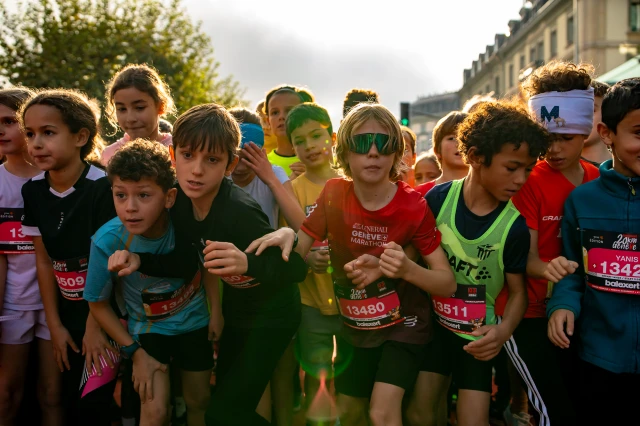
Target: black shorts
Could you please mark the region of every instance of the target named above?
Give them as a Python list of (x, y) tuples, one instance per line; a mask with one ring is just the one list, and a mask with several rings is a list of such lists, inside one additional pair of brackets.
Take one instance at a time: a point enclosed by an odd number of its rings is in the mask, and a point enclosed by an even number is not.
[(163, 364), (169, 364), (173, 359), (174, 365), (183, 370), (197, 372), (212, 369), (214, 364), (213, 357), (213, 349), (212, 342), (208, 340), (208, 327), (204, 327), (184, 334), (174, 335), (165, 335), (153, 333), (143, 334), (138, 335), (141, 345), (148, 354)]
[(491, 392), (492, 384), (492, 361), (481, 361), (476, 359), (462, 348), (471, 341), (458, 336), (437, 323), (434, 327), (434, 339), (426, 346), (426, 352), (420, 370), (440, 374), (446, 376), (453, 376), (453, 380), (459, 389), (474, 390), (486, 392)]
[(417, 377), (421, 360), (424, 354), (425, 345), (404, 343), (393, 341), (387, 341), (375, 348), (364, 348), (356, 347), (345, 341), (342, 337), (338, 337), (338, 345), (341, 349), (335, 362), (335, 382), (336, 392), (348, 396), (362, 398), (370, 398), (372, 393), (375, 382), (388, 383), (407, 390), (413, 387)]

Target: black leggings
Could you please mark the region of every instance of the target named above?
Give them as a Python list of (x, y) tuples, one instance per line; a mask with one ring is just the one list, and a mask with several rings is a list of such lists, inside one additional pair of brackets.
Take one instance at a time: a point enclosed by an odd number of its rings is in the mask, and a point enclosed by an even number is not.
[(267, 328), (245, 329), (226, 325), (220, 341), (220, 348), (216, 370), (216, 386), (205, 417), (207, 426), (266, 426), (272, 424), (256, 413), (257, 406), (271, 378), (277, 364), (287, 348), (296, 332), (299, 324), (299, 318), (286, 328)]
[(511, 360), (521, 376), (526, 386), (530, 404), (537, 410), (540, 415), (539, 426), (570, 426), (576, 424), (576, 416), (571, 395), (570, 387), (575, 384), (570, 381), (568, 371), (572, 364), (571, 359), (565, 359), (574, 354), (575, 338), (572, 344), (572, 348), (564, 350), (555, 347), (547, 337), (547, 318), (525, 318), (520, 323), (511, 337), (504, 346)]
[[(62, 400), (65, 417), (65, 425), (74, 426), (111, 426), (111, 410), (116, 379), (92, 391), (85, 396), (81, 398), (80, 386), (85, 364), (85, 357), (80, 353), (74, 352), (71, 348), (67, 347), (68, 358), (71, 369), (64, 372), (62, 376)], [(82, 348), (82, 339), (85, 331), (69, 331), (78, 348)]]

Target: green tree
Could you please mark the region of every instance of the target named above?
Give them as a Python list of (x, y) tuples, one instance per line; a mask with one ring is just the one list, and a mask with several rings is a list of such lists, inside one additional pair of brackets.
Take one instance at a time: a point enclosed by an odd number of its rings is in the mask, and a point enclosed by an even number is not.
[(179, 0), (164, 3), (160, 0), (27, 0), (18, 5), (17, 11), (11, 12), (0, 1), (0, 80), (32, 87), (56, 87), (77, 88), (104, 103), (104, 86), (117, 70), (127, 63), (146, 63), (155, 67), (170, 86), (179, 112), (183, 112), (191, 106), (211, 101), (231, 106), (243, 103), (244, 90), (232, 76), (222, 77), (218, 74), (219, 63), (214, 60), (210, 38), (202, 31), (200, 23), (192, 23)]

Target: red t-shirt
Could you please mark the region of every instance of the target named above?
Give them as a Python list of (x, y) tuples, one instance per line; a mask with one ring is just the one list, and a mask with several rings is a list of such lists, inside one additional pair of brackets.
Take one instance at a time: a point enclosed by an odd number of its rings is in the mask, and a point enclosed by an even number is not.
[[(569, 195), (576, 187), (560, 172), (550, 167), (546, 161), (540, 161), (535, 166), (525, 184), (513, 198), (513, 202), (527, 222), (527, 228), (538, 231), (538, 251), (541, 260), (547, 262), (561, 255), (562, 245), (560, 233), (564, 204)], [(535, 279), (527, 276), (528, 307), (524, 318), (546, 318), (546, 304), (551, 292), (552, 286), (545, 279)], [(586, 161), (580, 160), (580, 164), (584, 170), (583, 184), (599, 177), (599, 169)], [(508, 295), (506, 291), (502, 291), (496, 302), (496, 313), (502, 316)]]
[(432, 180), (434, 181), (427, 182), (423, 184), (419, 185), (414, 188), (414, 190), (420, 193), (423, 197), (435, 186), (436, 186), (436, 180)]
[[(327, 238), (329, 242), (331, 263), (334, 270), (332, 274), (334, 279), (345, 279), (344, 265), (362, 255), (367, 254), (379, 257), (384, 250), (383, 245), (389, 242), (394, 242), (402, 246), (413, 244), (422, 255), (429, 255), (439, 246), (441, 239), (435, 220), (424, 198), (403, 182), (397, 182), (398, 189), (391, 202), (379, 210), (370, 211), (363, 208), (354, 191), (354, 182), (339, 178), (328, 180), (316, 203), (316, 207), (303, 223), (301, 230), (316, 240), (321, 241)], [(366, 347), (375, 347), (387, 340), (395, 340), (410, 343), (426, 343), (430, 336), (430, 305), (427, 294), (412, 284), (399, 281), (397, 289), (403, 311), (407, 319), (403, 323), (380, 330), (358, 330), (345, 327), (346, 336), (355, 346)]]

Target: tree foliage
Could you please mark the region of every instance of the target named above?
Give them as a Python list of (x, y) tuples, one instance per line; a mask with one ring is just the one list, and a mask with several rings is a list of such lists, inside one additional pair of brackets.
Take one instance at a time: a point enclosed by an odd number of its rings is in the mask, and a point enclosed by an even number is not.
[(232, 76), (220, 77), (218, 73), (219, 63), (214, 60), (210, 38), (202, 31), (200, 23), (192, 23), (179, 0), (171, 0), (167, 3), (157, 0), (27, 0), (18, 5), (17, 11), (11, 12), (0, 1), (0, 80), (32, 87), (56, 87), (77, 88), (104, 103), (104, 86), (117, 70), (127, 63), (146, 63), (155, 67), (170, 86), (179, 112), (183, 112), (191, 106), (212, 101), (231, 106), (242, 103), (243, 90)]

